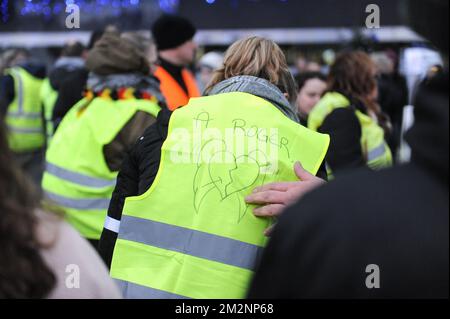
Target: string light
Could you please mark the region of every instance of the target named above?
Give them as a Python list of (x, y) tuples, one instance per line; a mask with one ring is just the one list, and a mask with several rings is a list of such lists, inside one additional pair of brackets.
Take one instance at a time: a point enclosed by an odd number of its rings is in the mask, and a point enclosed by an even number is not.
[(8, 11), (9, 5), (9, 0), (2, 0), (1, 3), (0, 10), (2, 19), (0, 20), (4, 23), (6, 23), (9, 19), (9, 15)]
[(64, 2), (60, 1), (42, 0), (22, 0), (22, 5), (19, 13), (23, 16), (31, 15), (38, 16), (40, 15), (49, 17), (52, 15), (59, 15), (63, 10), (64, 12), (65, 5), (75, 4), (79, 6), (81, 11), (92, 13), (93, 12), (111, 11), (111, 9), (116, 16), (126, 10), (138, 10), (142, 0), (65, 0)]
[[(135, 10), (139, 10), (141, 5), (143, 4), (141, 0), (58, 0), (21, 0), (21, 5), (18, 6), (20, 15), (25, 16), (42, 16), (47, 20), (59, 15), (65, 10), (65, 6), (71, 4), (77, 4), (82, 12), (100, 14), (103, 12), (109, 12), (116, 16), (120, 16), (124, 11)], [(176, 13), (180, 5), (180, 0), (154, 0), (159, 6), (162, 11), (168, 13)], [(204, 0), (206, 5), (215, 5), (219, 3), (229, 3), (232, 7), (237, 8), (240, 2), (250, 2), (257, 3), (263, 0)], [(0, 6), (1, 20), (4, 24), (10, 19), (8, 11), (10, 3), (9, 0), (0, 0)], [(278, 0), (280, 3), (285, 3), (290, 0)]]
[[(234, 6), (240, 2), (250, 2), (257, 3), (262, 1), (260, 0), (239, 0), (220, 0), (221, 3), (227, 2), (231, 2), (231, 5)], [(203, 0), (209, 5), (213, 5), (218, 3), (219, 1), (219, 0)], [(289, 1), (290, 0), (277, 0), (280, 2), (285, 3)]]

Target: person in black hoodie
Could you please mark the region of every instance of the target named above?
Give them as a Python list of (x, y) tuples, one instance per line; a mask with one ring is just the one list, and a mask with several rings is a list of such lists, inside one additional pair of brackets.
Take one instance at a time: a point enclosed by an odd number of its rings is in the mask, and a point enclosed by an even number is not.
[(62, 84), (67, 78), (85, 68), (85, 59), (87, 52), (83, 44), (76, 41), (72, 41), (65, 44), (62, 50), (61, 55), (56, 61), (48, 74), (48, 78), (41, 87), (41, 98), (45, 119), (47, 138), (47, 144), (54, 133), (55, 124), (53, 120), (54, 107), (58, 97), (58, 93)]
[(85, 67), (85, 59), (87, 52), (83, 44), (79, 42), (70, 42), (65, 45), (62, 51), (61, 56), (55, 63), (52, 69), (49, 74), (49, 78), (52, 88), (58, 91), (62, 82), (72, 73), (77, 70)]
[[(416, 123), (406, 136), (413, 153), (411, 163), (379, 172), (359, 171), (338, 180), (305, 196), (302, 200), (285, 212), (274, 231), (248, 294), (249, 298), (417, 298), (449, 298), (449, 207), (448, 203), (449, 123), (448, 70), (423, 86), (416, 97), (415, 106)], [(448, 1), (410, 1), (411, 18), (418, 32), (430, 37), (448, 56), (448, 27), (442, 27), (448, 20)]]

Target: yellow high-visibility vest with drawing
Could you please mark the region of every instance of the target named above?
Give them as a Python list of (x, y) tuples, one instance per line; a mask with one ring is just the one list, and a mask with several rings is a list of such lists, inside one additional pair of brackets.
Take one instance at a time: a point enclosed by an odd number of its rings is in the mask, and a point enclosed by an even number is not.
[(259, 257), (267, 240), (262, 232), (273, 222), (268, 219), (255, 217), (252, 212), (253, 206), (246, 205), (244, 198), (252, 192), (254, 188), (271, 182), (288, 181), (298, 181), (293, 169), (295, 162), (300, 161), (308, 172), (316, 174), (322, 163), (329, 145), (329, 137), (310, 130), (289, 119), (272, 104), (261, 98), (245, 93), (226, 93), (208, 97), (192, 98), (187, 106), (174, 112), (170, 120), (168, 136), (163, 146), (158, 174), (151, 188), (142, 196), (127, 198), (124, 205), (121, 222), (108, 218), (104, 227), (113, 226), (118, 233), (111, 266), (111, 276), (116, 279), (126, 298), (244, 298)]

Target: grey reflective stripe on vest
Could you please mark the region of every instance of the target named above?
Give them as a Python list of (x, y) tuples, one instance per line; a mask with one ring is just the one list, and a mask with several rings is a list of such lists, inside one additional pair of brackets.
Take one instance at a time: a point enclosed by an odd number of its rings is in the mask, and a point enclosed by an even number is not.
[(43, 133), (43, 130), (40, 128), (28, 128), (18, 127), (10, 125), (8, 125), (8, 130), (13, 133), (20, 134), (36, 134)]
[(190, 229), (129, 216), (122, 216), (119, 237), (121, 239), (140, 243), (197, 257), (221, 263), (246, 269), (253, 270), (262, 253), (263, 248), (258, 246), (246, 243), (236, 240)]
[(78, 199), (70, 198), (59, 195), (46, 191), (45, 192), (46, 197), (57, 204), (63, 207), (68, 208), (79, 210), (108, 210), (109, 206), (110, 199), (103, 198), (97, 199)]
[(120, 225), (120, 220), (117, 220), (108, 216), (105, 218), (104, 228), (115, 233), (119, 233)]
[(94, 188), (114, 187), (116, 183), (116, 179), (112, 180), (109, 180), (92, 177), (86, 175), (71, 171), (48, 162), (46, 164), (46, 172), (59, 178), (66, 181), (83, 186)]
[(16, 92), (18, 100), (18, 108), (17, 112), (9, 112), (8, 111), (7, 116), (13, 118), (34, 119), (38, 119), (42, 117), (42, 113), (28, 113), (24, 111), (23, 101), (24, 99), (23, 80), (20, 74), (20, 72), (15, 71), (17, 70), (12, 69), (11, 71), (15, 74), (14, 80), (17, 80), (18, 92)]
[(19, 81), (18, 82), (18, 90), (17, 94), (18, 100), (18, 114), (23, 114), (23, 81), (20, 72), (19, 72), (16, 70), (12, 69), (12, 71), (15, 75), (15, 80)]
[(386, 151), (386, 147), (384, 141), (382, 144), (374, 149), (370, 150), (368, 154), (368, 162), (373, 161), (385, 155)]
[(39, 119), (43, 116), (42, 115), (41, 113), (23, 113), (25, 112), (19, 113), (15, 113), (9, 112), (7, 115), (7, 116), (12, 118), (29, 119)]
[(147, 287), (136, 284), (130, 282), (114, 279), (117, 285), (122, 293), (123, 297), (129, 299), (192, 299), (187, 297), (179, 295), (173, 294), (168, 292)]

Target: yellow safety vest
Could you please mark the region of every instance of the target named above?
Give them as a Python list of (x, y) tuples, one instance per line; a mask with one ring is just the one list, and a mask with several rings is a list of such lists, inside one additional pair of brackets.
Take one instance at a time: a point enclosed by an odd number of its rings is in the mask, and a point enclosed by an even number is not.
[(47, 145), (49, 145), (54, 133), (54, 127), (52, 119), (55, 104), (58, 97), (58, 93), (51, 85), (50, 81), (47, 77), (43, 83), (40, 93), (41, 102), (43, 106), (44, 112), (44, 116), (46, 124), (46, 131)]
[[(355, 110), (355, 114), (360, 122), (362, 133), (360, 144), (368, 166), (373, 169), (379, 169), (392, 166), (393, 162), (392, 154), (389, 146), (385, 141), (384, 130), (370, 117), (358, 110)], [(309, 115), (308, 120), (308, 128), (317, 131), (321, 127), (327, 116), (337, 109), (342, 108), (350, 107), (351, 103), (346, 97), (339, 93), (335, 92), (330, 92), (325, 95), (314, 108)]]
[(84, 99), (75, 105), (63, 119), (46, 153), (46, 170), (44, 174), (42, 185), (47, 198), (65, 210), (68, 221), (86, 238), (98, 240), (101, 234), (105, 218), (118, 173), (109, 169), (105, 160), (103, 150), (104, 146), (110, 144), (137, 111), (144, 111), (156, 117), (161, 108), (153, 101), (132, 99), (114, 101), (98, 97), (91, 101)]
[(16, 153), (20, 153), (34, 151), (42, 148), (45, 143), (42, 107), (39, 101), (36, 97), (39, 96), (40, 89), (43, 81), (35, 77), (21, 67), (15, 67), (10, 69), (6, 70), (6, 74), (10, 75), (14, 81), (15, 95), (14, 99), (7, 109), (6, 118), (6, 122), (8, 129), (8, 139), (10, 148)]
[(244, 297), (258, 259), (267, 241), (263, 232), (273, 221), (256, 217), (251, 213), (254, 206), (246, 205), (244, 198), (252, 192), (254, 188), (271, 182), (298, 181), (293, 170), (294, 163), (299, 160), (310, 173), (316, 174), (322, 163), (329, 145), (329, 137), (309, 130), (289, 119), (279, 110), (264, 99), (245, 93), (227, 93), (208, 97), (192, 98), (186, 107), (176, 110), (171, 117), (167, 139), (162, 148), (160, 167), (152, 187), (143, 195), (126, 199), (121, 221), (107, 218), (105, 228), (119, 232), (112, 259), (111, 276), (117, 280), (126, 298), (238, 298)]

